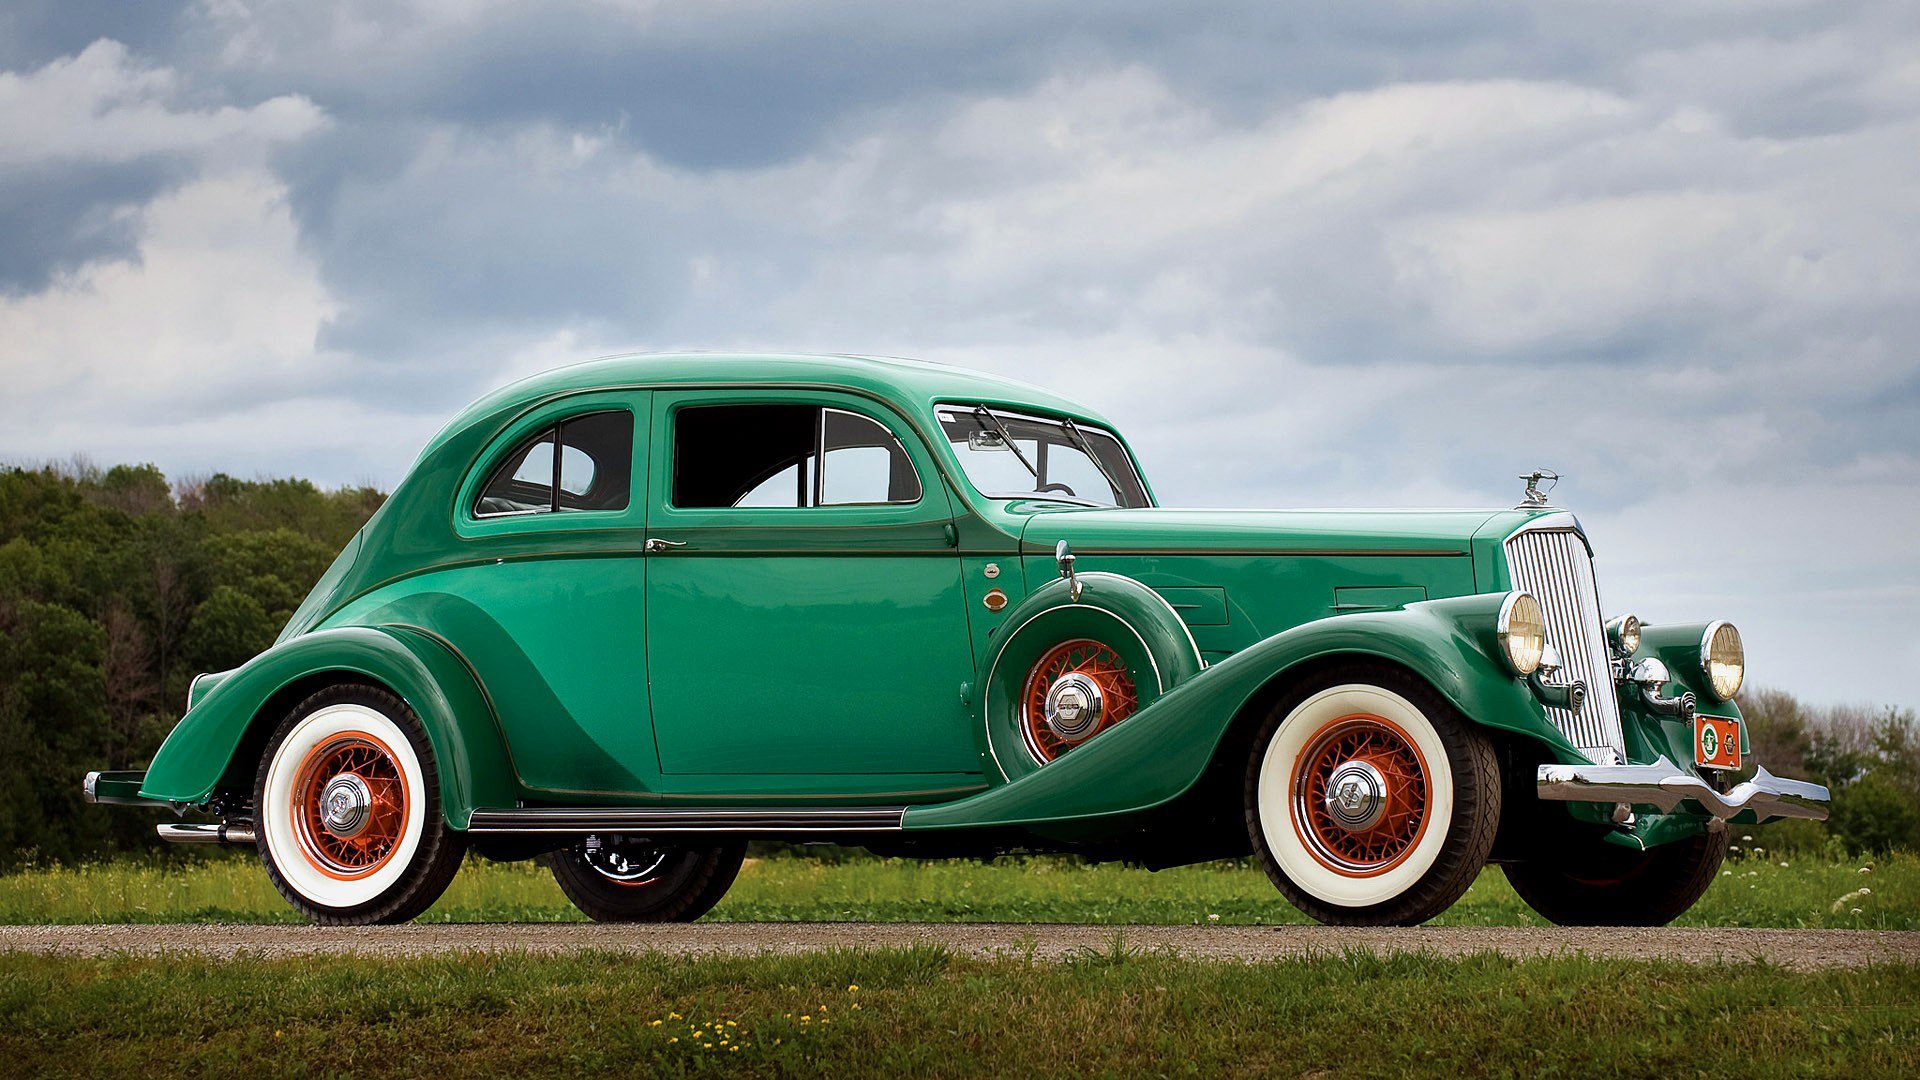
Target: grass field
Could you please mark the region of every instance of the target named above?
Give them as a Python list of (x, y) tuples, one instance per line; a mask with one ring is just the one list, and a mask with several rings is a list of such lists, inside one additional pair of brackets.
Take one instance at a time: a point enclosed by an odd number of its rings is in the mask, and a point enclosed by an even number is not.
[[(839, 862), (777, 856), (748, 863), (732, 891), (709, 918), (720, 920), (970, 921), (1188, 924), (1206, 922), (1269, 924), (1305, 922), (1254, 867), (1216, 863), (1153, 873), (1111, 865), (1094, 866), (1053, 858), (1004, 860), (990, 864), (863, 859)], [(233, 857), (181, 865), (125, 864), (27, 870), (0, 877), (0, 923), (185, 922), (293, 922), (297, 918), (273, 890), (256, 860)], [(1920, 929), (1920, 855), (1898, 855), (1871, 861), (1783, 859), (1742, 850), (1700, 903), (1680, 921), (1682, 925), (1883, 929)], [(499, 864), (470, 860), (444, 898), (422, 918), (428, 921), (558, 921), (580, 919), (541, 866), (529, 863)], [(1443, 924), (1490, 925), (1539, 924), (1496, 870), (1489, 870), (1461, 902), (1437, 921)]]
[(0, 955), (0, 1052), (11, 1076), (290, 1075), (417, 1076), (738, 1073), (913, 1076), (1318, 1074), (1591, 1075), (1911, 1076), (1920, 1070), (1920, 968), (1902, 966), (1803, 974), (1752, 963), (1718, 968), (1672, 964), (1354, 955), (1247, 965), (1183, 961), (1115, 948), (1062, 964), (967, 960), (933, 949), (834, 953), (803, 958), (701, 959), (593, 954), (336, 962), (77, 959)]

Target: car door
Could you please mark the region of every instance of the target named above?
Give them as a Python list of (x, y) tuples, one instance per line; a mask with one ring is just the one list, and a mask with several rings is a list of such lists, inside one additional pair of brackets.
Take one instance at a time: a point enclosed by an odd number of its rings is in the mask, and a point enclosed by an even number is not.
[(646, 793), (658, 783), (658, 761), (647, 707), (644, 644), (644, 562), (645, 475), (652, 411), (649, 391), (622, 391), (574, 395), (536, 407), (507, 427), (479, 457), (454, 506), (456, 531), (469, 550), (460, 563), (395, 587), (415, 594), (406, 602), (420, 609), (416, 618), (397, 610), (396, 621), (416, 622), (444, 638), (479, 673), (493, 702), (516, 772), (527, 787), (553, 795)]
[(978, 787), (982, 768), (962, 693), (973, 667), (950, 502), (925, 446), (897, 414), (863, 398), (829, 391), (657, 391), (648, 530), (647, 638), (654, 726), (666, 788), (699, 794), (926, 797)]

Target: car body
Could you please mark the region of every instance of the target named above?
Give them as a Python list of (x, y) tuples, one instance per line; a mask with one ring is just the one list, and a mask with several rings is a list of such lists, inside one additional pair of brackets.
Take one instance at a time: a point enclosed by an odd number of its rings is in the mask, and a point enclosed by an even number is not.
[[(240, 668), (195, 679), (187, 712), (144, 773), (89, 776), (93, 798), (211, 811), (221, 824), (161, 826), (169, 838), (257, 843), (290, 899), (331, 922), (406, 918), (434, 870), (396, 907), (371, 887), (334, 894), (377, 856), (362, 835), (412, 836), (505, 858), (570, 851), (610, 881), (686, 855), (711, 893), (741, 841), (758, 838), (835, 841), (911, 856), (1054, 850), (1160, 866), (1256, 854), (1289, 897), (1326, 921), (1419, 922), (1487, 860), (1539, 868), (1551, 851), (1613, 861), (1684, 848), (1717, 865), (1726, 821), (1824, 815), (1825, 790), (1765, 775), (1731, 785), (1747, 739), (1731, 694), (1743, 669), (1737, 634), (1720, 622), (1658, 627), (1603, 623), (1587, 540), (1576, 518), (1530, 494), (1520, 508), (1484, 510), (1198, 510), (1161, 508), (1125, 438), (1093, 410), (1033, 386), (934, 364), (861, 357), (685, 355), (612, 358), (555, 370), (491, 393), (449, 423), (315, 587), (272, 647)], [(274, 764), (315, 709), (398, 721), (304, 751), (321, 759)], [(1336, 717), (1282, 762), (1298, 717), (1348, 709), (1373, 721)], [(301, 851), (316, 852), (310, 889), (281, 880)]]

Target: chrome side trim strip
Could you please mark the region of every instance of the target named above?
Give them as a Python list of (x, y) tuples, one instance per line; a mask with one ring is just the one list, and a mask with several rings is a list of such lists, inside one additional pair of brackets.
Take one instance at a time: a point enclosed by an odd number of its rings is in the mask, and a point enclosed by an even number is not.
[(1654, 805), (1664, 813), (1673, 811), (1683, 800), (1698, 803), (1709, 815), (1724, 821), (1744, 812), (1753, 812), (1755, 824), (1786, 817), (1818, 821), (1828, 818), (1829, 789), (1821, 785), (1775, 776), (1758, 767), (1755, 777), (1722, 794), (1699, 778), (1663, 757), (1652, 765), (1543, 765), (1538, 768), (1536, 790), (1541, 800)]
[(478, 809), (473, 812), (469, 829), (471, 833), (572, 833), (615, 832), (647, 834), (678, 833), (801, 833), (890, 832), (902, 829), (905, 807), (723, 809), (680, 807), (658, 808), (610, 807), (533, 807), (504, 809)]

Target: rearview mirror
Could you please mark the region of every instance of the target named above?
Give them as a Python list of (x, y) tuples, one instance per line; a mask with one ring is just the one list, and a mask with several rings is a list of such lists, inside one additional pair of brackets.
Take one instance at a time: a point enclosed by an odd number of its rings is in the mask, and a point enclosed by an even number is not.
[(998, 432), (982, 430), (969, 433), (967, 444), (970, 450), (979, 451), (1005, 451), (1009, 449), (1009, 444)]

